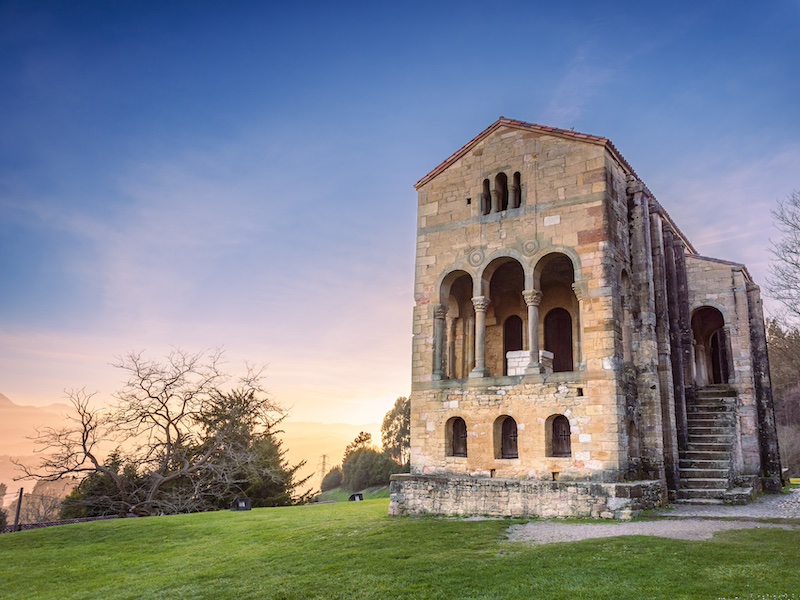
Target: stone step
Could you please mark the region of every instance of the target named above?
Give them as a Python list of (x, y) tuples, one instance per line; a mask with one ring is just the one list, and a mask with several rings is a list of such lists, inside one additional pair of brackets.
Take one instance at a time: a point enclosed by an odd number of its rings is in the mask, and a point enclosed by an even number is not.
[(694, 505), (720, 505), (724, 504), (723, 500), (718, 498), (679, 498), (675, 500), (675, 504)]
[(735, 434), (733, 432), (731, 427), (689, 427), (689, 437), (695, 436), (718, 435), (733, 438)]
[(686, 419), (688, 427), (721, 427), (726, 428), (735, 427), (735, 417), (734, 413), (711, 412), (703, 413), (688, 413)]
[(679, 469), (691, 468), (698, 469), (709, 469), (711, 470), (730, 469), (730, 460), (715, 460), (693, 459), (689, 459), (681, 458), (679, 461)]
[(717, 479), (728, 481), (729, 468), (719, 468), (715, 469), (711, 468), (705, 468), (689, 467), (685, 468), (681, 467), (679, 470), (681, 480), (686, 479), (702, 479), (706, 478)]
[(715, 409), (721, 408), (725, 410), (732, 411), (735, 409), (735, 402), (733, 401), (717, 399), (703, 399), (687, 405), (687, 410), (693, 408), (703, 410)]
[(694, 400), (689, 401), (689, 404), (707, 404), (710, 402), (716, 402), (720, 404), (736, 404), (736, 395), (731, 396), (727, 396), (720, 394), (702, 394), (699, 396), (695, 396)]
[(680, 452), (680, 459), (691, 460), (730, 460), (730, 451), (688, 450)]
[(686, 450), (689, 451), (707, 451), (730, 452), (730, 443), (720, 442), (688, 442)]
[(713, 427), (726, 426), (733, 426), (735, 422), (733, 413), (709, 412), (696, 412), (694, 413), (687, 413), (687, 424), (698, 426), (709, 426)]
[(695, 395), (697, 399), (714, 398), (735, 398), (737, 394), (736, 390), (728, 386), (720, 385), (719, 387), (715, 386), (711, 386), (697, 390)]
[(688, 440), (689, 443), (705, 443), (724, 444), (730, 447), (734, 440), (734, 436), (730, 434), (722, 434), (710, 435), (712, 434), (700, 435), (689, 433)]
[(704, 413), (725, 413), (732, 412), (733, 407), (722, 404), (705, 404), (703, 405), (695, 405), (687, 406), (687, 414)]
[(683, 488), (678, 490), (677, 491), (676, 498), (689, 499), (723, 499), (726, 488), (706, 489)]
[(721, 415), (714, 417), (707, 417), (704, 414), (703, 418), (692, 418), (690, 415), (687, 419), (687, 428), (691, 430), (697, 428), (712, 428), (735, 429), (735, 421), (733, 415)]
[(728, 478), (680, 478), (681, 489), (691, 489), (696, 490), (700, 489), (721, 490), (727, 490), (729, 483)]

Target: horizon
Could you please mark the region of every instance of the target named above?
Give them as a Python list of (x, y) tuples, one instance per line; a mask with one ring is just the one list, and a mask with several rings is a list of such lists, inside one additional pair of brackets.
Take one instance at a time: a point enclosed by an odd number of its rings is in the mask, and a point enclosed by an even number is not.
[(203, 1), (159, 5), (9, 1), (0, 4), (0, 128), (0, 277), (0, 391), (17, 404), (40, 406), (63, 402), (63, 390), (85, 387), (108, 399), (121, 384), (113, 358), (136, 350), (158, 360), (174, 346), (191, 352), (223, 346), (232, 372), (246, 361), (268, 365), (265, 384), (293, 422), (379, 424), (397, 397), (410, 395), (416, 200), (413, 184), (501, 116), (610, 138), (701, 255), (745, 264), (773, 310), (765, 288), (774, 205), (800, 186), (796, 173), (800, 158), (799, 1), (780, 0), (764, 7), (722, 1), (649, 7), (628, 1), (612, 9), (584, 1), (558, 6), (522, 2), (340, 6), (318, 3), (290, 6), (246, 2), (224, 7)]

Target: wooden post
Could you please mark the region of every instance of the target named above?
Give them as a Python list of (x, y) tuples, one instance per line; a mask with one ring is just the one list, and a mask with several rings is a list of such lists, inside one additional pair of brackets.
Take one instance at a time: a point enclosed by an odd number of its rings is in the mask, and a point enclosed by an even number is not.
[(15, 514), (15, 519), (14, 524), (12, 530), (13, 532), (19, 531), (19, 527), (20, 513), (23, 496), (23, 492), (24, 488), (20, 487), (19, 494)]

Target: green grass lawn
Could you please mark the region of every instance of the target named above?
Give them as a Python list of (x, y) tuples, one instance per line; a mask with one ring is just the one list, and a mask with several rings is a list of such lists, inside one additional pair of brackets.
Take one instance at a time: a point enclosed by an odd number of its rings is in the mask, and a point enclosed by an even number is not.
[(0, 536), (0, 597), (5, 599), (154, 598), (543, 598), (792, 598), (800, 587), (800, 531), (754, 530), (720, 533), (710, 542), (694, 542), (638, 537), (616, 538), (543, 546), (503, 542), (509, 521), (467, 521), (427, 518), (387, 518), (387, 499), (345, 503), (84, 523)]

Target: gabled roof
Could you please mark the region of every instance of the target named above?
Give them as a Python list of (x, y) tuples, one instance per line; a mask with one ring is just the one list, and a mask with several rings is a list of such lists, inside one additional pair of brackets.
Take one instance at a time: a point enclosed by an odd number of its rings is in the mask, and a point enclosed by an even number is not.
[[(588, 134), (546, 126), (501, 117), (417, 182), (414, 187), (418, 189), (433, 179), (466, 154), (481, 141), (495, 131), (502, 127), (506, 127), (528, 131), (532, 131), (578, 141), (604, 146), (615, 158), (627, 173), (634, 176), (638, 180), (638, 175), (609, 139)], [(686, 236), (680, 230), (652, 193), (647, 189), (647, 195), (654, 200), (659, 211), (669, 223), (675, 232), (684, 242), (690, 254), (697, 255), (697, 251)]]
[(583, 133), (546, 126), (501, 117), (449, 157), (416, 183), (414, 187), (417, 189), (437, 176), (466, 154), (483, 139), (501, 127), (506, 127), (542, 133), (604, 146), (611, 152), (627, 172), (636, 176), (635, 172), (615, 147), (611, 141), (605, 138)]
[(745, 278), (752, 283), (753, 280), (746, 266), (742, 263), (741, 263), (704, 256), (703, 256), (696, 253), (687, 255), (689, 257), (699, 260), (717, 263), (732, 267), (741, 269), (745, 275)]

